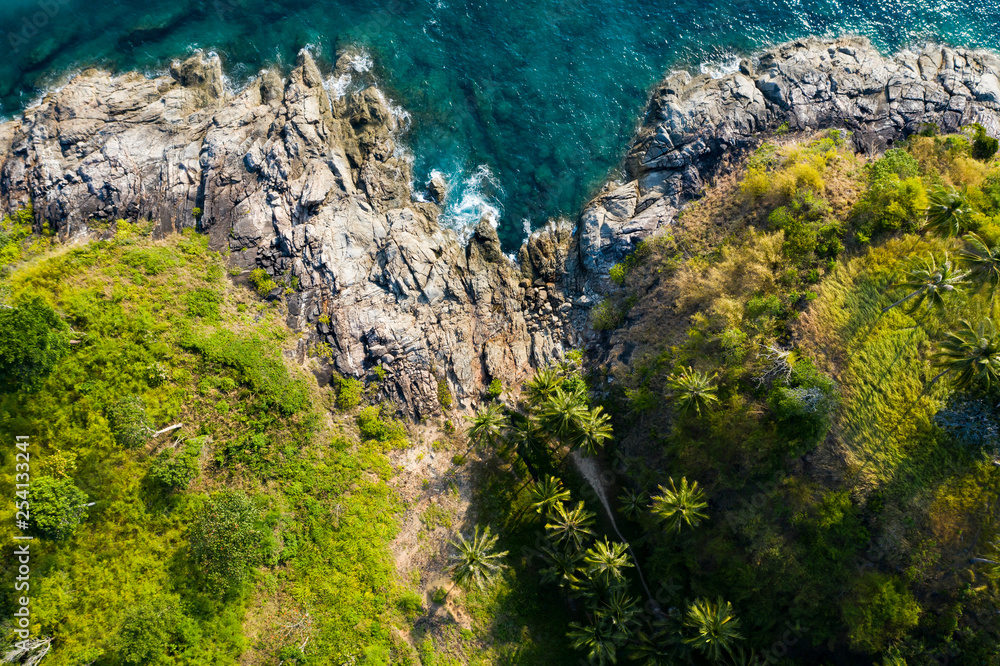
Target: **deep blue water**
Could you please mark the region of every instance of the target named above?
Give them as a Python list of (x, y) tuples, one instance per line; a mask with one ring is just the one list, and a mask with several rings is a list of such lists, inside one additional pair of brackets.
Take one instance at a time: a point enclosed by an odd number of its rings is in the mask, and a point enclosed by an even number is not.
[(10, 116), (69, 71), (89, 66), (156, 71), (199, 46), (220, 53), (235, 84), (269, 64), (289, 65), (300, 47), (309, 44), (328, 65), (339, 49), (354, 47), (366, 50), (387, 93), (413, 115), (408, 141), (419, 183), (434, 169), (447, 173), (454, 184), (446, 219), (457, 225), (477, 217), (485, 204), (501, 212), (501, 231), (510, 246), (522, 235), (526, 220), (536, 225), (553, 216), (574, 214), (586, 198), (616, 167), (642, 112), (649, 90), (668, 68), (731, 63), (734, 57), (766, 45), (809, 34), (830, 35), (849, 32), (867, 35), (886, 52), (929, 39), (967, 46), (992, 47), (1000, 30), (1000, 3), (990, 0), (597, 0), (585, 3), (550, 0), (392, 0), (387, 3), (347, 0), (0, 0), (0, 113)]

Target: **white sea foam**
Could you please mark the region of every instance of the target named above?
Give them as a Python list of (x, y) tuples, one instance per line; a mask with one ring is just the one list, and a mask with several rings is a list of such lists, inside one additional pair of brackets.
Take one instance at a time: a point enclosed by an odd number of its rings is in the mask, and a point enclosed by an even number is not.
[(474, 171), (463, 178), (460, 173), (449, 180), (449, 192), (457, 196), (450, 197), (439, 219), (441, 225), (455, 230), (464, 241), (470, 236), (475, 226), (485, 217), (495, 229), (498, 225), (502, 210), (497, 196), (502, 192), (498, 181), (487, 165), (479, 165)]
[(719, 60), (715, 60), (702, 63), (699, 67), (701, 74), (707, 74), (714, 79), (720, 79), (739, 70), (740, 57), (736, 55), (727, 55)]

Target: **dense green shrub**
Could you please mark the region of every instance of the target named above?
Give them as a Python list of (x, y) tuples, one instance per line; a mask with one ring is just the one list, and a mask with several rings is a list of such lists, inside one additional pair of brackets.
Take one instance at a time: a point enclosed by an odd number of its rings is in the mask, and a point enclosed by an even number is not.
[(591, 313), (591, 324), (594, 330), (599, 331), (606, 331), (618, 328), (624, 322), (624, 317), (611, 299), (605, 298), (594, 307)]
[(128, 449), (136, 449), (146, 445), (154, 431), (152, 422), (147, 415), (145, 406), (139, 396), (127, 396), (116, 401), (107, 410), (107, 417), (110, 429), (118, 445)]
[(361, 410), (357, 418), (357, 423), (362, 439), (394, 444), (406, 441), (406, 431), (404, 425), (398, 420), (383, 417), (382, 408), (378, 406), (368, 406)]
[(487, 389), (487, 396), (491, 399), (498, 399), (503, 393), (503, 384), (499, 378), (494, 378), (489, 385)]
[(212, 496), (197, 517), (189, 535), (191, 559), (210, 585), (222, 590), (228, 590), (238, 586), (251, 577), (254, 567), (262, 560), (260, 547), (264, 534), (260, 526), (261, 515), (249, 497), (239, 491), (223, 491)]
[(453, 404), (453, 399), (446, 378), (439, 378), (437, 382), (437, 395), (440, 406), (443, 410), (447, 410), (451, 408)]
[(218, 331), (207, 337), (186, 339), (183, 343), (186, 347), (199, 352), (206, 361), (232, 368), (237, 371), (240, 381), (247, 385), (266, 406), (274, 407), (283, 415), (292, 415), (306, 406), (306, 392), (302, 383), (290, 377), (287, 369), (281, 361), (273, 355), (272, 346), (255, 336), (239, 336), (229, 331)]
[(780, 230), (784, 232), (785, 241), (783, 249), (787, 256), (798, 262), (816, 259), (829, 259), (837, 257), (843, 249), (840, 239), (842, 231), (838, 222), (831, 217), (829, 204), (809, 190), (799, 190), (788, 205), (777, 208), (769, 216), (768, 221), (772, 231)]
[(875, 572), (870, 572), (858, 576), (842, 609), (843, 617), (846, 624), (851, 645), (856, 650), (874, 653), (879, 652), (917, 625), (921, 612), (920, 605), (901, 580)]
[(265, 270), (261, 268), (257, 268), (250, 272), (248, 279), (255, 290), (260, 296), (266, 296), (277, 287), (277, 284)]
[(970, 126), (972, 132), (972, 143), (971, 154), (974, 159), (985, 161), (991, 160), (997, 152), (1000, 147), (1000, 142), (995, 138), (988, 135), (985, 129), (982, 125), (976, 123)]
[(189, 484), (199, 474), (199, 458), (206, 438), (198, 437), (185, 442), (182, 449), (176, 453), (171, 449), (161, 452), (154, 461), (151, 467), (150, 474), (152, 479), (169, 488), (176, 490), (186, 489)]
[(41, 536), (55, 540), (63, 540), (69, 538), (86, 518), (88, 496), (73, 484), (72, 480), (67, 478), (59, 479), (48, 476), (38, 476), (31, 480), (29, 489), (30, 523), (34, 531)]
[(805, 445), (813, 445), (825, 436), (831, 425), (832, 414), (836, 399), (836, 387), (833, 381), (820, 373), (810, 361), (802, 359), (793, 366), (790, 381), (785, 385), (778, 385), (772, 391), (770, 397), (770, 405), (781, 435), (789, 441), (796, 440)]
[(872, 180), (868, 189), (852, 210), (852, 219), (858, 232), (869, 238), (876, 233), (915, 229), (921, 220), (928, 204), (928, 197), (922, 181), (917, 176), (901, 179), (893, 172), (889, 172), (878, 180)]
[(187, 307), (188, 314), (201, 318), (209, 322), (217, 322), (220, 318), (220, 306), (222, 302), (221, 295), (215, 290), (208, 288), (200, 288), (192, 291), (185, 295), (184, 300)]
[(123, 664), (131, 666), (143, 666), (176, 663), (171, 657), (182, 652), (188, 647), (197, 644), (201, 638), (201, 632), (196, 622), (183, 613), (176, 602), (162, 598), (141, 601), (128, 610), (113, 644), (115, 652)]
[(267, 454), (271, 446), (271, 440), (266, 434), (258, 432), (246, 433), (227, 443), (224, 448), (225, 459), (228, 464), (242, 464), (252, 471), (260, 473), (265, 470)]
[(29, 391), (37, 389), (41, 381), (54, 367), (68, 349), (68, 327), (50, 306), (37, 296), (12, 308), (0, 306), (0, 392)]
[(334, 377), (337, 391), (336, 403), (338, 408), (342, 410), (347, 410), (352, 409), (360, 404), (364, 391), (364, 384), (360, 381), (354, 378), (348, 377)]

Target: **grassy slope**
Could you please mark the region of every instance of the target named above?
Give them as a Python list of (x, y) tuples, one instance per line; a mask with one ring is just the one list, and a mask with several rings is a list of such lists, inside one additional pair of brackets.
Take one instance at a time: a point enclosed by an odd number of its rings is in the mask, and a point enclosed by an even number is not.
[[(864, 660), (897, 649), (916, 665), (951, 650), (955, 663), (981, 663), (998, 649), (977, 621), (996, 593), (986, 571), (968, 566), (968, 557), (984, 555), (996, 531), (997, 471), (982, 455), (963, 446), (934, 424), (933, 418), (953, 392), (945, 380), (921, 397), (921, 391), (935, 373), (927, 360), (937, 338), (963, 318), (978, 320), (990, 310), (985, 298), (956, 294), (943, 315), (908, 316), (901, 307), (881, 316), (881, 309), (903, 294), (890, 288), (914, 253), (956, 253), (961, 243), (909, 233), (871, 232), (854, 208), (868, 187), (869, 168), (844, 146), (822, 145), (823, 139), (795, 139), (757, 152), (745, 170), (721, 182), (681, 218), (679, 229), (646, 245), (628, 269), (617, 303), (631, 309), (628, 327), (611, 334), (611, 340), (633, 350), (626, 363), (612, 357), (604, 370), (618, 380), (607, 398), (618, 416), (616, 455), (630, 462), (630, 483), (649, 489), (670, 475), (694, 477), (708, 488), (714, 518), (700, 532), (683, 539), (650, 539), (644, 551), (655, 579), (685, 581), (684, 597), (721, 595), (735, 602), (753, 649), (767, 651), (791, 622), (810, 628), (792, 654), (816, 664), (835, 659)], [(795, 358), (810, 358), (836, 382), (837, 403), (829, 435), (818, 442), (805, 440), (775, 418), (770, 387), (784, 383), (758, 380), (771, 366), (765, 347), (774, 343), (797, 349)], [(960, 140), (916, 138), (907, 149), (920, 165), (919, 177), (928, 189), (942, 183), (968, 187), (976, 208), (973, 225), (995, 240), (998, 212), (984, 193), (991, 167), (970, 159)], [(704, 419), (677, 419), (659, 398), (671, 370), (686, 364), (719, 376), (721, 406)], [(802, 254), (800, 230), (772, 212), (807, 194), (826, 203), (812, 230), (833, 224), (845, 248), (833, 262), (816, 250)]]
[[(16, 434), (32, 435), (32, 474), (66, 474), (96, 503), (82, 527), (66, 542), (34, 541), (32, 567), (34, 626), (39, 635), (55, 637), (48, 661), (61, 664), (116, 664), (118, 630), (131, 609), (159, 599), (177, 605), (198, 624), (200, 639), (167, 650), (164, 664), (275, 664), (296, 654), (286, 650), (304, 645), (308, 663), (421, 664), (534, 664), (571, 662), (565, 642), (566, 613), (549, 607), (518, 556), (520, 536), (504, 533), (513, 567), (496, 588), (463, 596), (461, 603), (473, 619), (472, 631), (464, 631), (398, 580), (388, 552), (402, 505), (391, 485), (394, 471), (387, 454), (392, 447), (406, 447), (405, 430), (397, 423), (360, 432), (355, 421), (363, 405), (345, 412), (333, 410), (334, 396), (276, 350), (295, 346), (295, 335), (283, 325), (280, 310), (228, 281), (222, 256), (207, 250), (206, 238), (190, 233), (151, 241), (146, 227), (121, 223), (101, 241), (64, 248), (24, 234), (29, 215), (6, 222), (0, 266), (12, 266), (1, 282), (9, 302), (37, 294), (53, 305), (73, 328), (77, 343), (34, 395), (0, 395), (0, 435), (8, 441)], [(187, 558), (187, 530), (212, 492), (227, 488), (244, 489), (262, 509), (272, 541), (264, 545), (265, 562), (254, 582), (222, 599), (204, 590)], [(105, 413), (118, 396), (139, 395), (156, 427), (182, 422), (185, 427), (156, 439), (140, 451), (122, 450), (113, 440)], [(200, 458), (200, 474), (185, 492), (170, 493), (148, 477), (153, 458), (179, 438), (211, 437)], [(0, 491), (12, 494), (13, 452), (4, 448), (0, 462)], [(495, 505), (487, 495), (479, 504), (483, 520), (498, 522), (512, 507)], [(495, 483), (499, 498), (510, 481), (507, 472), (487, 467), (483, 483)], [(13, 512), (3, 509), (0, 534), (12, 536)], [(0, 612), (12, 611), (12, 586), (3, 585)], [(3, 560), (0, 578), (11, 579), (11, 561)]]

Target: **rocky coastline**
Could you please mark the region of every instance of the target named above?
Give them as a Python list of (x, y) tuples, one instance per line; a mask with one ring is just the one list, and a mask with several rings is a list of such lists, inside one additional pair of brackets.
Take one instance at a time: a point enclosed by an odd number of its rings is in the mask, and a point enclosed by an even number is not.
[[(398, 122), (384, 96), (372, 86), (339, 96), (324, 88), (324, 76), (306, 50), (285, 80), (275, 71), (265, 72), (237, 94), (226, 90), (219, 58), (197, 54), (157, 78), (86, 70), (12, 121), (0, 125), (0, 205), (8, 212), (32, 203), (39, 222), (44, 219), (66, 238), (88, 235), (90, 219), (155, 219), (161, 234), (192, 227), (209, 235), (214, 248), (229, 251), (232, 265), (246, 272), (256, 267), (295, 282), (297, 290), (270, 294), (285, 301), (290, 325), (308, 334), (297, 351), (304, 358), (311, 342), (329, 344), (329, 370), (361, 378), (379, 364), (387, 371), (382, 391), (419, 417), (436, 412), (445, 386), (461, 408), (472, 408), (494, 377), (511, 386), (570, 348), (600, 341), (588, 327), (588, 309), (607, 288), (608, 269), (646, 237), (671, 224), (684, 203), (698, 196), (704, 184), (781, 125), (801, 131), (840, 127), (851, 130), (857, 150), (877, 152), (932, 122), (947, 132), (976, 121), (995, 137), (1000, 131), (1000, 56), (933, 45), (884, 58), (862, 37), (786, 43), (742, 61), (739, 71), (720, 78), (674, 71), (653, 91), (646, 116), (625, 158), (626, 183), (611, 183), (583, 209), (575, 227), (553, 223), (529, 237), (514, 264), (503, 254), (494, 227), (484, 219), (466, 242), (437, 224), (438, 206), (414, 198), (410, 165), (400, 148)], [(333, 76), (347, 71), (350, 62), (341, 57)]]

